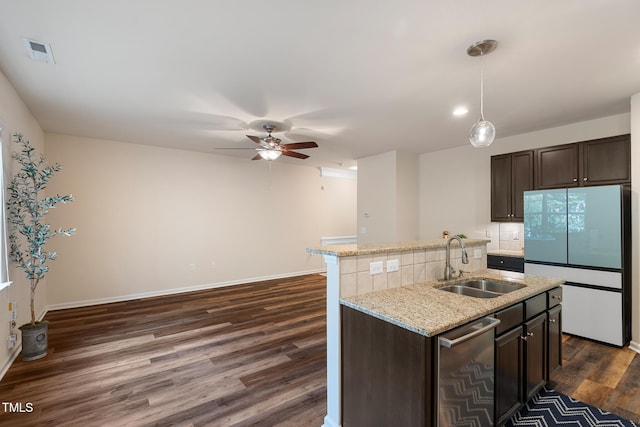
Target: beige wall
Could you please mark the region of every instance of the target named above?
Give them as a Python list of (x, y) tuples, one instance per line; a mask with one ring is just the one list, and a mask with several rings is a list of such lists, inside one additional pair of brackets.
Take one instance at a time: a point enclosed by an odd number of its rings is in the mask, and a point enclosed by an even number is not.
[(358, 243), (387, 242), (396, 240), (396, 202), (395, 185), (396, 179), (395, 160), (396, 156), (394, 151), (364, 158), (358, 160), (357, 222)]
[(490, 157), (494, 155), (541, 147), (630, 133), (630, 114), (623, 114), (594, 120), (587, 121), (525, 134), (497, 139), (490, 147), (482, 149), (473, 148), (470, 144), (461, 147), (421, 155), (419, 161), (420, 174), (419, 181), (419, 234), (421, 239), (439, 238), (444, 229), (453, 234), (463, 233), (472, 238), (484, 238), (487, 230), (494, 230), (491, 236), (492, 240), (499, 240), (499, 233), (490, 222)]
[(415, 240), (418, 236), (418, 156), (412, 153), (393, 151), (358, 159), (358, 188), (357, 193), (358, 243), (394, 242), (399, 241)]
[[(5, 176), (5, 183), (10, 178), (12, 163), (9, 155), (14, 149), (11, 135), (15, 132), (22, 132), (39, 150), (43, 150), (44, 138), (43, 132), (14, 89), (1, 72), (0, 75), (0, 125), (3, 129), (1, 134)], [(17, 301), (19, 309), (17, 322), (18, 326), (28, 322), (30, 318), (29, 309), (29, 285), (22, 275), (22, 271), (13, 268), (9, 271), (10, 279), (14, 282), (11, 286), (0, 291), (0, 342), (0, 375), (8, 365), (13, 353), (18, 347), (8, 351), (6, 344), (9, 333), (9, 314), (7, 309), (9, 301)], [(45, 293), (46, 281), (40, 284), (41, 289), (36, 298), (36, 315), (42, 314), (46, 304)], [(15, 328), (14, 332), (20, 337), (19, 329)]]
[(397, 215), (396, 219), (397, 223), (397, 241), (409, 241), (418, 239), (418, 175), (418, 155), (413, 153), (401, 152), (396, 152), (396, 191)]
[(355, 231), (356, 185), (355, 180), (321, 177), (318, 168), (275, 162), (255, 161), (133, 144), (60, 135), (47, 135), (47, 153), (50, 160), (62, 163), (65, 168), (50, 186), (51, 192), (72, 193), (78, 200), (51, 212), (51, 221), (62, 226), (78, 227), (76, 236), (54, 238), (59, 257), (50, 273), (47, 300), (51, 306), (81, 304), (138, 295), (147, 295), (205, 286), (316, 271), (321, 268), (321, 258), (307, 254), (305, 248), (319, 245), (322, 236), (354, 235)]

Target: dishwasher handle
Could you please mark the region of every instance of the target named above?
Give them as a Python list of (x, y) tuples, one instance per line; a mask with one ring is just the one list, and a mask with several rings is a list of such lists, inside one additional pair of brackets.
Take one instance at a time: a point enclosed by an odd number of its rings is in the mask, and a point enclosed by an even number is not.
[(487, 325), (486, 325), (467, 334), (452, 340), (444, 337), (439, 337), (439, 344), (444, 347), (451, 348), (468, 340), (474, 337), (482, 334), (496, 327), (500, 324), (501, 320), (491, 317), (487, 317), (482, 320), (488, 321)]

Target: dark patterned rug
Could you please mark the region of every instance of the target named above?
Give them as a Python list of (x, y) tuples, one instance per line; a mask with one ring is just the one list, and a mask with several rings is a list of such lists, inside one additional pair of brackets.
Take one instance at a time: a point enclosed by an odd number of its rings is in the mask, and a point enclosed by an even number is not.
[(638, 424), (622, 418), (616, 415), (586, 404), (553, 390), (543, 388), (517, 413), (506, 423), (505, 427), (519, 426), (536, 427), (565, 426), (578, 426), (582, 427), (593, 426), (601, 426), (612, 427), (616, 426), (633, 427), (638, 427)]

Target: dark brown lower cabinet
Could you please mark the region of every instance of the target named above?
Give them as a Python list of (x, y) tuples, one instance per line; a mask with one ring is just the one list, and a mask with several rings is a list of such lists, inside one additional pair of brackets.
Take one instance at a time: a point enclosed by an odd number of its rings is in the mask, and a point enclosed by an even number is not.
[(510, 331), (499, 336), (495, 340), (495, 355), (496, 359), (495, 372), (495, 399), (496, 411), (494, 419), (498, 425), (504, 424), (520, 407), (523, 402), (523, 365), (524, 363), (522, 338), (524, 329), (522, 325)]
[(532, 398), (542, 386), (546, 383), (547, 373), (546, 369), (547, 349), (547, 313), (542, 313), (531, 320), (526, 322), (524, 329), (524, 347), (526, 380), (525, 381), (525, 402)]
[(558, 305), (548, 310), (548, 358), (547, 381), (549, 381), (551, 374), (562, 366), (562, 337), (561, 306)]
[(495, 415), (496, 425), (503, 425), (530, 399), (546, 384), (552, 371), (561, 366), (561, 306), (557, 300), (551, 297), (561, 295), (560, 287), (547, 292), (546, 300), (553, 301), (554, 306), (549, 309), (543, 294), (504, 309), (495, 314), (502, 322), (496, 331), (495, 346)]

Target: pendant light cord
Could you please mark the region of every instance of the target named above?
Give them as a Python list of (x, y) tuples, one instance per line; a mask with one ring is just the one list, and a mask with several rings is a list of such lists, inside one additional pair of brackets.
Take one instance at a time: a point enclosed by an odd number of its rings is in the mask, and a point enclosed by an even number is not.
[(480, 57), (481, 65), (481, 75), (480, 73), (481, 79), (480, 91), (481, 93), (481, 120), (484, 121), (483, 108), (483, 68), (482, 59), (483, 55), (481, 53)]

